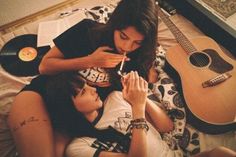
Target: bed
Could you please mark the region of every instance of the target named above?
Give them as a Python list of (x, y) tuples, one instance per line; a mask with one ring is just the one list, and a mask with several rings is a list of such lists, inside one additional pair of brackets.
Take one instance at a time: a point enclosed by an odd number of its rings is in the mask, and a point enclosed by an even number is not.
[[(158, 33), (158, 41), (160, 45), (157, 49), (156, 65), (156, 69), (160, 74), (158, 82), (154, 83), (149, 92), (149, 98), (153, 99), (153, 101), (162, 102), (162, 107), (165, 109), (169, 108), (178, 110), (179, 112), (183, 113), (181, 118), (173, 117), (175, 125), (175, 130), (169, 133), (163, 134), (163, 138), (169, 145), (173, 149), (179, 149), (180, 146), (188, 156), (204, 150), (208, 150), (217, 146), (224, 146), (232, 149), (236, 151), (236, 133), (232, 131), (222, 134), (212, 135), (200, 132), (189, 124), (186, 123), (185, 109), (183, 105), (177, 105), (173, 101), (174, 97), (179, 96), (178, 91), (174, 90), (172, 94), (165, 92), (161, 92), (157, 87), (161, 84), (165, 91), (170, 91), (175, 84), (171, 81), (162, 85), (163, 79), (167, 78), (171, 80), (171, 78), (162, 70), (165, 63), (165, 52), (171, 47), (177, 44), (176, 40), (164, 23), (160, 19)], [(11, 104), (15, 96), (26, 83), (27, 85), (34, 76), (19, 77), (12, 75), (7, 72), (0, 66), (0, 157), (12, 157), (16, 156), (16, 150), (8, 127), (6, 123), (6, 119), (8, 115)], [(73, 10), (77, 8), (81, 8), (85, 9), (81, 12), (81, 16), (85, 16), (101, 22), (105, 22), (107, 16), (114, 8), (116, 1), (107, 2), (107, 1), (96, 3), (96, 1), (92, 4), (87, 1), (87, 3), (77, 4), (70, 7), (69, 10)], [(22, 34), (37, 34), (38, 26), (39, 22), (58, 19), (58, 15), (62, 12), (68, 11), (68, 7), (45, 17), (39, 19), (28, 24), (24, 25), (5, 34), (0, 36), (0, 48), (11, 39)], [(176, 14), (170, 17), (170, 18), (188, 38), (194, 38), (203, 37), (204, 35), (201, 31), (181, 15)], [(98, 10), (103, 10), (103, 14)], [(93, 9), (94, 7), (97, 6), (97, 9)]]

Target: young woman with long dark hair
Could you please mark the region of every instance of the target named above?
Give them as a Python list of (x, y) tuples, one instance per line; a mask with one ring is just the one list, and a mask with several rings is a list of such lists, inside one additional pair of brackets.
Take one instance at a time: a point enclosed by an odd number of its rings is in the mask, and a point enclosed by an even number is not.
[(64, 148), (69, 139), (59, 134), (52, 128), (50, 119), (47, 110), (44, 97), (45, 91), (45, 83), (50, 75), (65, 71), (77, 71), (80, 76), (84, 77), (89, 85), (96, 86), (99, 95), (103, 101), (109, 93), (116, 89), (121, 91), (120, 77), (117, 72), (123, 59), (125, 61), (124, 68), (122, 72), (127, 73), (133, 70), (137, 71), (141, 76), (147, 80), (152, 63), (154, 59), (157, 40), (157, 16), (154, 0), (121, 0), (111, 16), (107, 24), (102, 24), (86, 19), (80, 22), (63, 33), (54, 40), (55, 45), (43, 58), (39, 68), (40, 73), (45, 75), (40, 75), (31, 81), (31, 83), (23, 88), (21, 92), (16, 96), (9, 114), (8, 123), (15, 141), (16, 147), (20, 156), (29, 157), (52, 157), (56, 156), (61, 157), (64, 152)]
[[(148, 83), (135, 72), (132, 71), (123, 77), (123, 91), (113, 91), (103, 103), (95, 88), (90, 86), (74, 73), (64, 73), (53, 76), (46, 82), (46, 92), (45, 96), (48, 110), (54, 129), (61, 133), (69, 136), (74, 139), (68, 146), (66, 150), (66, 156), (69, 157), (157, 157), (183, 157), (183, 153), (179, 151), (172, 151), (169, 147), (162, 139), (159, 132), (167, 132), (173, 129), (173, 123), (165, 113), (155, 104), (147, 99)], [(223, 147), (219, 147), (212, 150), (198, 154), (194, 157), (232, 157), (236, 155), (235, 152)]]

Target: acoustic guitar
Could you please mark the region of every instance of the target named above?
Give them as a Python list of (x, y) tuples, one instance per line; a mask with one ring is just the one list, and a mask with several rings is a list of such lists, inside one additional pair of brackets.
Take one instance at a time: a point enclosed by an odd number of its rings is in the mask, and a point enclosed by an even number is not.
[(175, 37), (178, 43), (177, 45), (168, 49), (166, 53), (166, 59), (168, 63), (177, 73), (181, 82), (181, 90), (187, 107), (187, 120), (200, 131), (211, 134), (217, 134), (229, 131), (236, 130), (236, 61), (232, 59), (225, 54), (214, 40), (208, 37), (203, 37), (189, 40), (177, 27), (162, 10), (158, 6), (158, 12), (160, 17)]

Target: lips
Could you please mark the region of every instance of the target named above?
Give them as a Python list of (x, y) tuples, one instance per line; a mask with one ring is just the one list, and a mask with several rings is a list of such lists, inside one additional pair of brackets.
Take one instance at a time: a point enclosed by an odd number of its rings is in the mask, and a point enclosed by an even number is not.
[(123, 49), (118, 48), (117, 51), (119, 54), (122, 54), (126, 51), (121, 50)]

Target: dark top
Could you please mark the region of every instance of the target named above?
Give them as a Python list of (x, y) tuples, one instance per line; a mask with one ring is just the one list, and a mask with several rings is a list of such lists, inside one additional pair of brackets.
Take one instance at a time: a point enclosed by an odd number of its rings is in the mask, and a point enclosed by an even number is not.
[(97, 22), (90, 20), (87, 19), (83, 20), (66, 31), (53, 40), (55, 44), (64, 55), (65, 58), (72, 58), (86, 56), (94, 51), (97, 46), (98, 45), (95, 46), (91, 45), (92, 42), (90, 37), (92, 33), (91, 29), (97, 24), (99, 24)]
[[(73, 58), (85, 56), (90, 54), (95, 51), (98, 47), (103, 46), (108, 46), (113, 47), (113, 35), (108, 33), (97, 32), (94, 28), (103, 25), (89, 19), (85, 19), (70, 28), (53, 40), (58, 49), (62, 52), (65, 58)], [(82, 76), (89, 81), (96, 83), (103, 82), (109, 82), (109, 77), (107, 71), (101, 68), (94, 67), (90, 69), (78, 71), (78, 74)], [(22, 91), (28, 90), (37, 92), (45, 99), (45, 84), (48, 78), (48, 75), (39, 75), (31, 81), (31, 83), (23, 88)], [(110, 87), (97, 87), (97, 90), (102, 100), (106, 98), (105, 97), (114, 89)]]
[[(85, 19), (70, 28), (53, 40), (56, 46), (63, 54), (65, 58), (73, 58), (86, 56), (94, 52), (98, 47), (103, 46), (109, 46), (115, 50), (113, 39), (113, 32), (103, 29), (96, 29), (101, 28), (104, 24), (99, 23), (88, 19)], [(107, 87), (97, 87), (98, 94), (103, 101), (109, 93), (114, 90), (121, 90), (120, 76), (117, 73), (120, 65), (116, 65), (118, 66), (113, 69), (106, 69), (94, 67), (92, 68), (78, 71), (78, 74), (86, 79), (87, 81), (97, 85), (100, 83), (111, 83), (111, 86)], [(27, 90), (34, 91), (38, 93), (44, 97), (45, 85), (48, 76), (44, 75), (40, 75), (32, 80), (30, 84), (25, 86), (22, 90), (24, 91)], [(137, 51), (138, 52), (133, 53), (129, 53), (128, 56), (131, 60), (125, 63), (124, 68), (124, 72), (128, 72), (132, 70), (142, 69), (137, 71), (142, 75), (140, 76), (144, 76), (142, 68), (137, 62), (136, 53), (141, 53)], [(114, 51), (110, 53), (115, 53)]]

